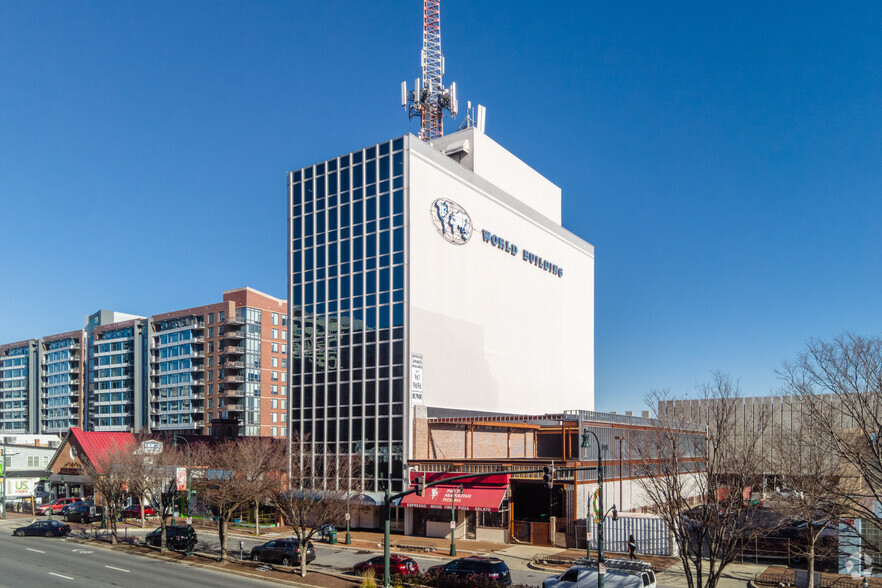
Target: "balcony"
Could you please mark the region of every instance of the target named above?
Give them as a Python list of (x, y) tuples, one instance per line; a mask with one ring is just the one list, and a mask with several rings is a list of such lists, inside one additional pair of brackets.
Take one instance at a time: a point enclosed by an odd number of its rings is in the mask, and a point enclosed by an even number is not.
[(228, 361), (221, 365), (222, 368), (226, 370), (235, 370), (244, 369), (245, 365), (243, 361)]
[(228, 330), (223, 334), (222, 339), (238, 339), (240, 340), (245, 338), (244, 330), (240, 329), (233, 330)]
[(240, 412), (244, 411), (244, 405), (236, 403), (232, 404), (227, 404), (221, 409), (230, 412)]
[(190, 381), (190, 385), (193, 386), (203, 386), (205, 382), (203, 378), (195, 378)]
[(190, 342), (196, 344), (204, 343), (206, 338), (202, 335), (198, 335), (200, 336), (195, 336), (191, 337)]
[(225, 384), (244, 384), (245, 380), (243, 376), (231, 375), (225, 377), (221, 382)]
[(227, 355), (240, 355), (244, 354), (244, 348), (240, 346), (228, 346), (221, 350), (221, 353)]
[(244, 321), (240, 318), (234, 315), (227, 317), (227, 318), (225, 322), (227, 325), (245, 325)]

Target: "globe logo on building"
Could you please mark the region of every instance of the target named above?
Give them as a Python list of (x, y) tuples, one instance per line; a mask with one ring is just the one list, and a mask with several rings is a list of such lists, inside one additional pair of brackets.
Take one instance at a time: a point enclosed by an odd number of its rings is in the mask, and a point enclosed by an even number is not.
[(473, 226), (469, 215), (461, 206), (451, 200), (438, 198), (434, 201), (430, 208), (431, 219), (438, 233), (447, 241), (455, 245), (463, 245), (469, 241), (473, 231)]

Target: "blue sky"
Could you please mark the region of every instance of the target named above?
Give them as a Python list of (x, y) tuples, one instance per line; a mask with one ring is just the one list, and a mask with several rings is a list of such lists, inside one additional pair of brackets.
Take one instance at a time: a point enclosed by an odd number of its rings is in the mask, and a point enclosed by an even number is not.
[[(880, 238), (882, 207), (882, 4), (870, 2), (608, 3), (445, 0), (441, 8), (447, 83), (457, 81), (459, 98), (487, 106), (487, 134), (562, 188), (564, 226), (596, 246), (596, 409), (640, 411), (647, 391), (662, 387), (684, 395), (719, 369), (740, 380), (743, 394), (763, 395), (779, 388), (775, 372), (813, 337), (828, 339), (847, 331), (876, 337), (882, 324)], [(221, 291), (246, 285), (285, 297), (285, 171), (418, 129), (399, 108), (399, 84), (418, 77), (422, 3), (417, 0), (358, 2), (150, 2), (2, 2), (0, 11), (0, 341), (8, 342), (81, 328), (83, 316), (101, 308), (146, 315), (218, 301)]]

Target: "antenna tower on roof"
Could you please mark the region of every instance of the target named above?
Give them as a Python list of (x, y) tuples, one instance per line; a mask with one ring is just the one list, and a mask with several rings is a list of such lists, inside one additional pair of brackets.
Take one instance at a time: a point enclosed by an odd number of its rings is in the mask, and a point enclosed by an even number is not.
[(441, 51), (441, 33), (440, 0), (424, 0), (423, 21), (423, 40), (421, 52), (422, 78), (414, 81), (414, 90), (408, 91), (406, 82), (401, 83), (401, 96), (402, 106), (408, 113), (410, 118), (420, 116), (421, 126), (419, 137), (424, 141), (431, 141), (443, 136), (443, 117), (446, 109), (453, 118), (457, 115), (458, 106), (455, 83), (448, 89), (444, 88), (442, 81), (444, 70), (444, 58)]

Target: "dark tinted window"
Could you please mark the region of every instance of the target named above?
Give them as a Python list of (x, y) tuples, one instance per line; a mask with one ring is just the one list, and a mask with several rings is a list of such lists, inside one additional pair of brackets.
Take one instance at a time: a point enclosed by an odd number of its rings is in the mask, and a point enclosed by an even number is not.
[(507, 566), (504, 562), (501, 561), (490, 564), (493, 571), (499, 573), (503, 573), (508, 570)]

